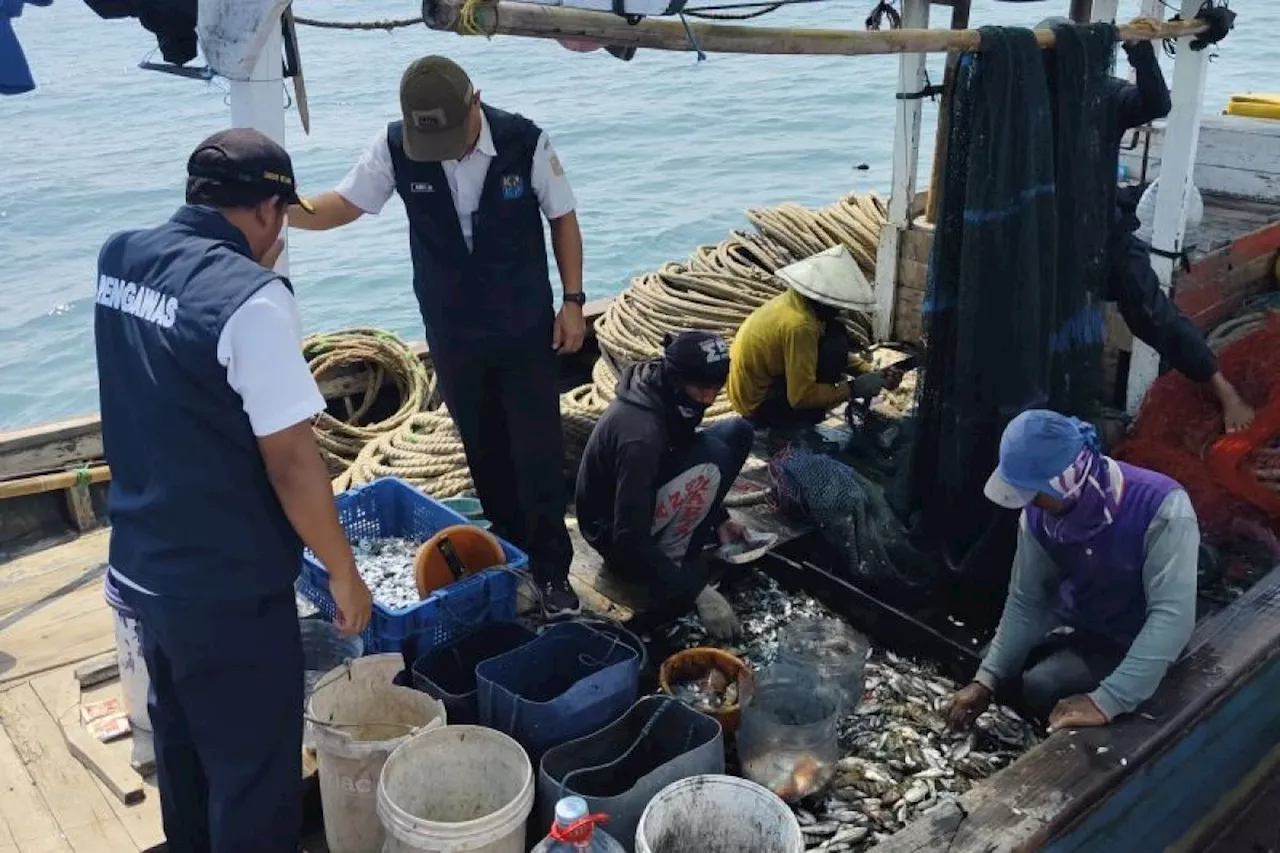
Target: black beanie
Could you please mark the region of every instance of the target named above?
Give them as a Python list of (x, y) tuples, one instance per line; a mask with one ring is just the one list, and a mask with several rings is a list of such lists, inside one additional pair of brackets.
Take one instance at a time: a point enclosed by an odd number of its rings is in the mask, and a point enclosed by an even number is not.
[(667, 333), (663, 338), (664, 353), (662, 359), (665, 369), (683, 381), (707, 387), (717, 387), (726, 384), (729, 373), (729, 349), (723, 338), (719, 334), (703, 331), (686, 331), (674, 335)]

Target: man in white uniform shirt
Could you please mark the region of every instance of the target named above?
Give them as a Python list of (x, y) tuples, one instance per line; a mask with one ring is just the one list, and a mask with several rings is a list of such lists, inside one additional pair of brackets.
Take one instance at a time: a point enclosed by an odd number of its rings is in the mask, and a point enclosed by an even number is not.
[(301, 352), (301, 327), (290, 281), (272, 271), (288, 204), (306, 208), (296, 195), (290, 157), (278, 144), (253, 129), (237, 128), (213, 134), (188, 158), (186, 204), (159, 226), (117, 232), (99, 252), (94, 324), (104, 449), (112, 474), (109, 496), (111, 529), (108, 592), (138, 616), (151, 691), (148, 708), (154, 731), (162, 818), (168, 849), (179, 853), (297, 853), (302, 827), (303, 654), (294, 588), (305, 544), (327, 568), (340, 628), (352, 635), (367, 627), (372, 603), (337, 515), (329, 477), (312, 433), (311, 418), (326, 406)]
[[(308, 200), (315, 213), (290, 208), (289, 224), (312, 231), (344, 226), (366, 213), (377, 214), (395, 192), (403, 199), (408, 219), (415, 291), (442, 394), (462, 438), (476, 491), (496, 532), (528, 552), (546, 617), (577, 614), (580, 605), (567, 580), (573, 552), (565, 524), (564, 448), (560, 422), (557, 353), (575, 353), (583, 342), (582, 240), (575, 212), (576, 201), (547, 135), (528, 119), (484, 105), (465, 71), (447, 58), (430, 55), (410, 65), (401, 82), (402, 118), (380, 129), (354, 168), (335, 189)], [(563, 292), (563, 307), (554, 311), (542, 219), (548, 219)]]

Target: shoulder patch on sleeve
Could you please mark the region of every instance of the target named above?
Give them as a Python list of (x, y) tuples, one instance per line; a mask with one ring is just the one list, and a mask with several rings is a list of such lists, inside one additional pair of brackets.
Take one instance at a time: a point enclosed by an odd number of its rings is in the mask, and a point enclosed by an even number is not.
[(561, 163), (557, 154), (552, 154), (549, 163), (553, 175), (557, 177), (561, 177), (565, 174)]

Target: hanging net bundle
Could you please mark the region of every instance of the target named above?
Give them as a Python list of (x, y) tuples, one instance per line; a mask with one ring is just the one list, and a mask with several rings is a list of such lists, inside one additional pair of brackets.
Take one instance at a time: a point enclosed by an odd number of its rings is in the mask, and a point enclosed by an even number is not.
[(1029, 29), (983, 27), (981, 51), (961, 57), (951, 104), (938, 218), (923, 309), (927, 344), (907, 500), (924, 543), (940, 552), (949, 566), (972, 579), (975, 596), (998, 590), (997, 603), (1002, 599), (1015, 537), (1016, 514), (1000, 510), (984, 498), (983, 486), (997, 460), (1000, 435), (1010, 420), (1024, 409), (1044, 407), (1087, 418), (1100, 392), (1106, 257), (1114, 199), (1117, 152), (1108, 150), (1106, 130), (1116, 121), (1108, 87), (1117, 35), (1113, 25), (1055, 27), (1057, 48), (1042, 52)]

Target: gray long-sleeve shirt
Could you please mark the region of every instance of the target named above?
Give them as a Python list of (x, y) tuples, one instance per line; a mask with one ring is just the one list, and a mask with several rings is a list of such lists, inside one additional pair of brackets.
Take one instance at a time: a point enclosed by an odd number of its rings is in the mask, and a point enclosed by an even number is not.
[[(1146, 620), (1123, 661), (1089, 696), (1109, 718), (1132, 711), (1154, 693), (1168, 668), (1186, 646), (1195, 625), (1198, 556), (1200, 533), (1196, 515), (1186, 492), (1178, 488), (1164, 499), (1146, 532), (1143, 577), (1146, 599)], [(974, 680), (993, 690), (999, 682), (1020, 672), (1031, 649), (1056, 625), (1054, 607), (1064, 574), (1030, 532), (1025, 512), (1020, 521), (1019, 536), (1006, 603), (997, 632)]]

